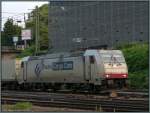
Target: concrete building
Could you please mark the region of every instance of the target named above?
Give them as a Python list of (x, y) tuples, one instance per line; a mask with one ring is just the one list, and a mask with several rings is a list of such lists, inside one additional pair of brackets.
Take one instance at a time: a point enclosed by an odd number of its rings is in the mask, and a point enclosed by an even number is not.
[(107, 2), (109, 1), (103, 2), (104, 1), (88, 2), (66, 2), (62, 1), (64, 2), (50, 2), (49, 6), (49, 33), (50, 45), (52, 42), (53, 50), (56, 51), (67, 51), (74, 50), (80, 48), (84, 48), (100, 46), (104, 46), (113, 47), (119, 44), (123, 44), (133, 42), (147, 42), (149, 38), (149, 2), (147, 1), (140, 1), (136, 2), (130, 1), (125, 1), (121, 2), (117, 1)]
[[(15, 50), (14, 47), (10, 46), (2, 46), (1, 49), (2, 47), (1, 52), (2, 59), (1, 62), (2, 60), (1, 64), (2, 68), (1, 67), (2, 71), (2, 80), (9, 80), (7, 81), (11, 80), (10, 81), (14, 79), (14, 74), (15, 76), (14, 72), (15, 74), (15, 59), (18, 54), (20, 54), (21, 51), (19, 50)], [(10, 76), (11, 75), (13, 76)]]
[(12, 60), (13, 59), (14, 60), (15, 59), (17, 55), (21, 53), (21, 51), (19, 50), (14, 49), (14, 47), (10, 46), (2, 46), (1, 49), (2, 47), (1, 52), (2, 60)]

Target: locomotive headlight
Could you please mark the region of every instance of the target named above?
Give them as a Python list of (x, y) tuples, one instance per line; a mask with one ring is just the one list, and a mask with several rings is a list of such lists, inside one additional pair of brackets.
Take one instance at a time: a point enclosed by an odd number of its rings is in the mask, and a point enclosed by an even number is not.
[(111, 76), (110, 75), (106, 75), (107, 78)]
[(126, 75), (123, 75), (123, 77), (126, 77)]
[(114, 63), (113, 67), (117, 67)]

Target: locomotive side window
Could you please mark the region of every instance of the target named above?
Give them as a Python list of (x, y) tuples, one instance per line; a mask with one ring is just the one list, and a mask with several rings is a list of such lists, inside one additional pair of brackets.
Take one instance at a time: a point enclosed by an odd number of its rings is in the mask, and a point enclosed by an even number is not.
[(73, 68), (73, 62), (72, 61), (70, 62), (64, 62), (64, 69), (67, 70), (72, 70)]
[(89, 56), (90, 62), (92, 64), (94, 64), (95, 61), (94, 56)]
[(63, 70), (63, 63), (58, 63), (59, 70)]
[(54, 62), (53, 65), (53, 70), (72, 70), (73, 68), (73, 62), (72, 61), (69, 61), (65, 62)]
[(54, 62), (53, 65), (53, 70), (59, 70), (59, 65), (61, 64)]

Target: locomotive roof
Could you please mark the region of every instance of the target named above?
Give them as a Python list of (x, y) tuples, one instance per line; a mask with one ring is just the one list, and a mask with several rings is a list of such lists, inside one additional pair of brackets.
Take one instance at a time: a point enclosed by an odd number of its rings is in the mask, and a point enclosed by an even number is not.
[(55, 53), (49, 54), (38, 56), (31, 56), (30, 55), (29, 60), (35, 60), (49, 58), (56, 58), (65, 57), (69, 57), (82, 56), (83, 54), (83, 52), (71, 52), (73, 53), (67, 52), (58, 52), (60, 53)]
[(84, 56), (93, 55), (98, 53), (103, 54), (113, 54), (111, 53), (116, 54), (121, 54), (123, 53), (119, 50), (97, 50), (91, 49), (93, 50), (89, 50), (85, 51)]
[(106, 54), (112, 54), (113, 53), (117, 54), (121, 54), (123, 53), (119, 50), (99, 50), (99, 51), (102, 55), (103, 53)]
[(117, 54), (121, 54), (123, 53), (119, 50), (101, 50), (91, 49), (89, 50), (83, 51), (69, 52), (62, 52), (49, 54), (38, 56), (33, 56), (25, 57), (21, 60), (25, 61), (30, 60), (35, 60), (49, 58), (56, 58), (67, 57), (71, 57), (81, 56), (85, 55), (83, 56), (93, 55), (98, 53), (103, 54), (103, 53), (106, 54), (112, 54), (113, 53)]

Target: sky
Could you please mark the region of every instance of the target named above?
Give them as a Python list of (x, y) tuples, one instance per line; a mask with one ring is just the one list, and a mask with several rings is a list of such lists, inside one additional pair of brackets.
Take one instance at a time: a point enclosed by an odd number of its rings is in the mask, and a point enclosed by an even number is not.
[[(19, 23), (18, 24), (18, 25), (24, 27), (24, 21), (23, 23), (24, 19), (24, 13), (29, 13), (30, 11), (31, 13), (32, 9), (34, 9), (36, 5), (39, 6), (43, 5), (44, 4), (48, 4), (48, 2), (44, 1), (45, 2), (38, 1), (40, 2), (36, 1), (32, 2), (34, 1), (29, 2), (31, 1), (22, 2), (18, 1), (20, 2), (16, 1), (10, 2), (11, 1), (6, 1), (4, 2), (3, 0), (2, 5), (1, 15), (2, 17), (1, 30), (3, 30), (4, 24), (7, 20), (9, 18), (13, 18), (15, 21), (15, 24), (17, 24), (16, 20), (17, 22), (17, 20), (21, 20), (23, 22)], [(26, 14), (26, 18), (27, 18), (27, 14)]]

